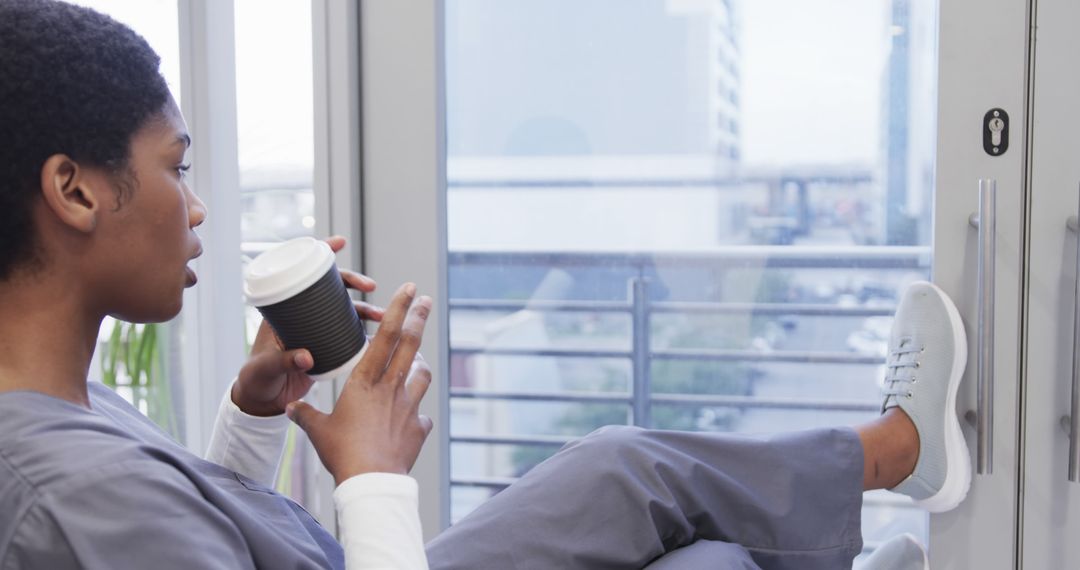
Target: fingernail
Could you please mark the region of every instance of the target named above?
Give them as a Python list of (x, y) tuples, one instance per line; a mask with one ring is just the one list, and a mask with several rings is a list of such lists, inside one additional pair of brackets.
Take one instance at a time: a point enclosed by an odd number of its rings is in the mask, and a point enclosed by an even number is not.
[(404, 292), (410, 297), (415, 295), (416, 291), (416, 285), (413, 283), (407, 283), (404, 288)]
[(432, 299), (428, 296), (421, 296), (417, 301), (418, 304), (428, 309), (432, 308)]
[(303, 353), (297, 353), (294, 357), (294, 361), (297, 366), (303, 368), (307, 367), (307, 360)]
[(295, 408), (295, 403), (291, 403), (286, 406), (285, 411), (286, 414), (288, 418), (292, 419), (293, 417), (294, 412)]

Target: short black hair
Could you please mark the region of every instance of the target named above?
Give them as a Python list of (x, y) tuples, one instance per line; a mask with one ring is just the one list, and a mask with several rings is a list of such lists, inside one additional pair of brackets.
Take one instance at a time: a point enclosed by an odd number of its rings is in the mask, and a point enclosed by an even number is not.
[(0, 0), (0, 282), (9, 279), (15, 270), (37, 260), (36, 232), (31, 217), (32, 208), (40, 196), (40, 173), (45, 161), (54, 154), (64, 153), (81, 164), (103, 168), (113, 174), (127, 172), (131, 138), (148, 120), (162, 112), (169, 98), (168, 86), (159, 71), (160, 59), (145, 40), (128, 27), (96, 11), (53, 0)]

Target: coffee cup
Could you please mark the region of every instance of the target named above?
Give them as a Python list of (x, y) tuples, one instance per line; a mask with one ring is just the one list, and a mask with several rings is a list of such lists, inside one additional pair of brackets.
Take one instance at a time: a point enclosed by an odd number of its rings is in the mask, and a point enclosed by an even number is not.
[(327, 243), (308, 237), (302, 237), (283, 242), (259, 255), (246, 266), (244, 273), (244, 292), (247, 302), (255, 307), (269, 324), (288, 350), (302, 348), (310, 351), (315, 364), (307, 373), (317, 382), (349, 374), (359, 361), (366, 347), (366, 338), (362, 323), (348, 294), (336, 265), (334, 254)]

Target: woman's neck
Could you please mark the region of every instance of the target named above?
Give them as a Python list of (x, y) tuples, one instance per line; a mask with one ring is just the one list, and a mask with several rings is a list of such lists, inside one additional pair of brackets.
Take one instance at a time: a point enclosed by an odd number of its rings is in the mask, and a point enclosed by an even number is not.
[(38, 391), (88, 408), (87, 375), (102, 318), (91, 314), (83, 304), (78, 284), (38, 274), (32, 278), (19, 277), (0, 283), (0, 392), (23, 390)]

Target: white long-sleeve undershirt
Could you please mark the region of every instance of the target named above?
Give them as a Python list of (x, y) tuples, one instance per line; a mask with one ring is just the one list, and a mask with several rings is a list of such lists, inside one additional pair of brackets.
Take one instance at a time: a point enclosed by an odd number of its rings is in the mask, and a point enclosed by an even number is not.
[[(347, 570), (427, 570), (427, 564), (418, 512), (418, 485), (410, 476), (385, 473), (367, 473), (348, 478), (335, 489), (333, 496), (339, 519), (340, 539), (344, 546)], [(231, 400), (231, 385), (222, 400), (206, 455), (206, 459), (224, 466), (269, 487), (273, 485), (281, 459), (290, 421), (284, 414), (270, 417), (259, 417), (246, 414)]]

